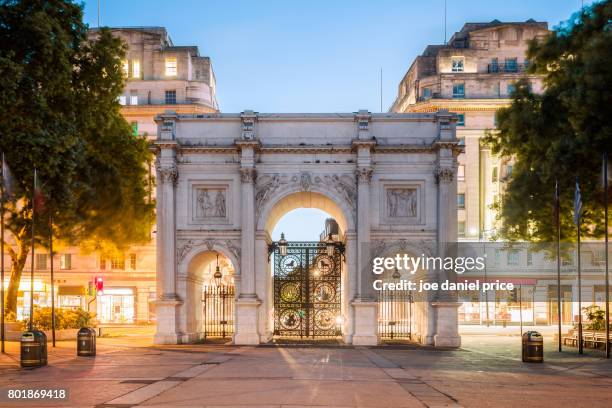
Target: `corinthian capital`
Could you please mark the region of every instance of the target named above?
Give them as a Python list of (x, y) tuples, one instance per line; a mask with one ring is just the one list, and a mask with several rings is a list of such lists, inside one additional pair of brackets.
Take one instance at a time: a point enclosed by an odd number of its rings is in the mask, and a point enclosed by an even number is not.
[(455, 171), (453, 168), (443, 167), (437, 167), (434, 172), (435, 177), (438, 184), (442, 183), (447, 184), (452, 182), (454, 178)]
[(158, 178), (162, 184), (165, 183), (169, 183), (176, 184), (178, 179), (178, 169), (175, 164), (167, 165), (160, 165), (159, 163), (155, 166), (158, 173)]
[(371, 182), (372, 175), (373, 171), (371, 167), (361, 167), (357, 169), (355, 173), (359, 184), (370, 184)]
[(255, 182), (256, 176), (256, 171), (254, 168), (250, 168), (246, 167), (248, 168), (241, 168), (240, 170), (242, 184), (243, 183), (251, 184)]

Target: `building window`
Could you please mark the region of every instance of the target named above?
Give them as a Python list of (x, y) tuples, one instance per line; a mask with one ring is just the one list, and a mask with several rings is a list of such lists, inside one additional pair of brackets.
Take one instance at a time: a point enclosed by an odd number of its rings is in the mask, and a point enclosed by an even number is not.
[(464, 72), (464, 58), (462, 57), (453, 57), (451, 61), (452, 61), (452, 72)]
[(136, 270), (137, 263), (137, 259), (136, 254), (131, 254), (130, 253), (129, 258), (130, 269), (135, 270)]
[(45, 252), (41, 254), (36, 254), (36, 260), (35, 264), (36, 270), (46, 270), (47, 268), (47, 260), (48, 256)]
[(465, 165), (459, 165), (458, 167), (458, 171), (457, 176), (458, 180), (465, 180)]
[(127, 60), (123, 60), (122, 63), (122, 71), (125, 78), (126, 76), (126, 79), (129, 75), (129, 64)]
[(491, 181), (494, 183), (498, 181), (498, 168), (493, 166), (492, 173)]
[(592, 256), (592, 265), (604, 265), (605, 263), (605, 250), (594, 250)]
[(458, 114), (457, 126), (465, 126), (465, 114)]
[(513, 165), (506, 165), (506, 177), (508, 178), (512, 176), (513, 169)]
[(533, 254), (532, 252), (528, 250), (527, 253), (527, 266), (532, 266), (533, 264)]
[(573, 250), (568, 252), (562, 256), (562, 266), (573, 266), (574, 264), (574, 254)]
[(118, 101), (120, 105), (126, 105), (127, 103), (127, 97), (123, 95), (122, 95), (118, 97)]
[(465, 194), (463, 193), (459, 193), (457, 196), (457, 205), (459, 209), (464, 209), (465, 207)]
[(106, 268), (106, 259), (105, 259), (101, 257), (100, 260), (99, 265), (99, 269), (101, 270), (105, 270)]
[(132, 134), (134, 136), (138, 136), (138, 123), (137, 121), (133, 121), (131, 122)]
[(138, 105), (138, 97), (137, 95), (134, 95), (130, 96), (130, 105)]
[(519, 251), (515, 250), (511, 250), (507, 252), (507, 264), (510, 265), (518, 265), (519, 263)]
[(508, 84), (507, 87), (507, 95), (510, 97), (512, 97), (513, 93), (514, 93), (516, 88), (514, 84)]
[(495, 249), (494, 256), (494, 261), (495, 265), (499, 265), (500, 264), (501, 254), (501, 250), (499, 249)]
[(70, 270), (71, 268), (71, 254), (62, 254), (60, 257), (60, 269), (63, 270)]
[(139, 79), (141, 77), (140, 62), (138, 59), (134, 59), (133, 61), (132, 59), (132, 77), (135, 78)]
[(489, 72), (491, 73), (495, 73), (499, 72), (499, 67), (498, 58), (492, 58), (489, 67)]
[(177, 61), (176, 57), (167, 57), (165, 60), (165, 75), (168, 76), (177, 76)]
[(174, 90), (169, 90), (165, 91), (165, 104), (169, 105), (170, 104), (176, 104), (176, 91)]
[(428, 87), (424, 87), (423, 89), (422, 87), (422, 94), (423, 98), (428, 99), (430, 99), (432, 96), (432, 89)]
[(455, 98), (464, 98), (465, 96), (465, 84), (463, 83), (456, 83), (454, 84), (453, 85), (453, 93), (452, 97)]
[(465, 235), (465, 221), (459, 221), (458, 224), (458, 235), (462, 237), (466, 236)]
[(516, 72), (518, 71), (518, 67), (517, 58), (506, 58), (505, 61), (505, 71), (508, 72)]
[(110, 259), (111, 269), (116, 270), (124, 270), (125, 268), (125, 259), (122, 257), (116, 256)]

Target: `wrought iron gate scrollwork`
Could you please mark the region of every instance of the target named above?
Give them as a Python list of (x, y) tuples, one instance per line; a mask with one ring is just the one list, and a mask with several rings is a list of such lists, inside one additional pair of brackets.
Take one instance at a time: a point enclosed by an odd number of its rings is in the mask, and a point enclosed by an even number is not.
[(281, 255), (278, 248), (274, 248), (274, 334), (283, 337), (315, 338), (320, 337), (335, 337), (341, 334), (341, 268), (342, 259), (340, 250), (336, 248), (331, 256), (327, 254), (326, 245), (322, 242), (290, 242), (287, 246), (286, 255)]

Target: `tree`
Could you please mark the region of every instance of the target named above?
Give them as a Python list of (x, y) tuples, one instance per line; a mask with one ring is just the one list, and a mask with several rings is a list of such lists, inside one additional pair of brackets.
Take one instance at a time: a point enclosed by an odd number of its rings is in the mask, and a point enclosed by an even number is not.
[(593, 5), (578, 13), (542, 40), (531, 42), (527, 54), (531, 64), (529, 72), (544, 75), (544, 92), (538, 96), (533, 93), (526, 78), (518, 81), (510, 106), (497, 112), (498, 130), (489, 133), (485, 140), (492, 148), (493, 153), (515, 158), (515, 165), (505, 193), (497, 206), (501, 227), (499, 233), (504, 239), (551, 242), (556, 240), (556, 227), (553, 216), (553, 203), (555, 180), (559, 181), (560, 193), (562, 237), (571, 241), (576, 235), (576, 228), (573, 223), (573, 204), (576, 176), (580, 181), (583, 205), (583, 234), (587, 237), (600, 237), (603, 233), (603, 193), (601, 185), (602, 153), (610, 150), (612, 139), (611, 107), (612, 99), (609, 87), (612, 82), (612, 31), (609, 24), (612, 19), (612, 1), (608, 0)]
[(130, 127), (120, 114), (117, 99), (124, 87), (121, 61), (125, 54), (125, 45), (107, 30), (100, 30), (96, 38), (88, 39), (87, 28), (82, 21), (82, 7), (68, 0), (0, 0), (0, 111), (4, 112), (0, 117), (0, 146), (15, 177), (16, 190), (6, 203), (6, 226), (10, 232), (7, 246), (11, 259), (11, 275), (6, 301), (7, 312), (15, 312), (18, 288), (29, 251), (33, 209), (33, 168), (37, 169), (44, 206), (38, 206), (35, 227), (37, 245), (46, 246), (51, 227), (55, 238), (70, 244), (76, 243), (98, 250), (120, 249), (128, 244), (148, 241), (152, 219), (152, 205), (148, 200), (145, 164), (151, 157), (145, 139), (132, 136)]

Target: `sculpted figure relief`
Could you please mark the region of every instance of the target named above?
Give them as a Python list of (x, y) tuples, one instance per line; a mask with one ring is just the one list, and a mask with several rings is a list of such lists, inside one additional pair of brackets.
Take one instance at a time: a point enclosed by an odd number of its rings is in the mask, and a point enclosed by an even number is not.
[[(214, 217), (221, 218), (225, 218), (227, 213), (226, 208), (226, 199), (224, 190), (214, 190), (206, 188), (200, 188), (197, 192), (196, 218), (210, 218)], [(214, 202), (211, 195), (214, 194)]]
[(389, 217), (415, 217), (417, 214), (417, 196), (416, 189), (398, 188), (387, 189), (387, 213)]

